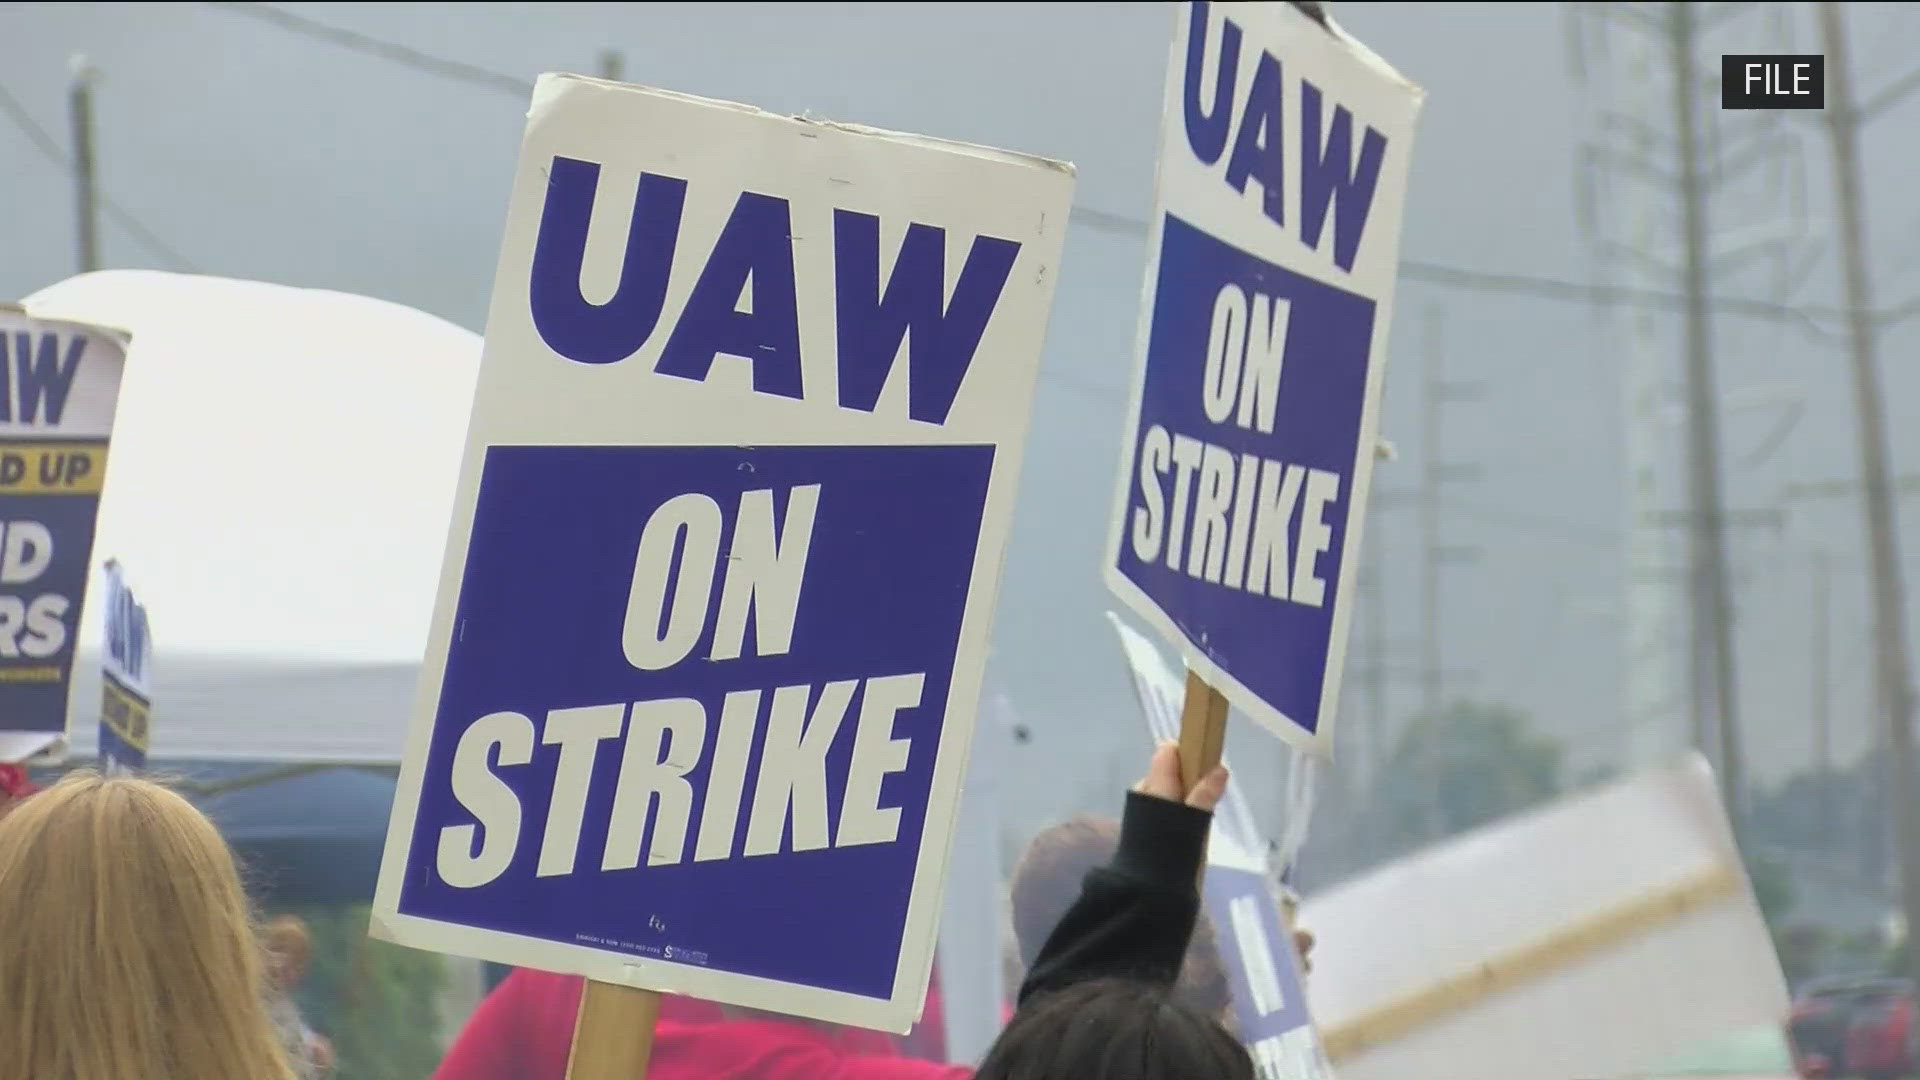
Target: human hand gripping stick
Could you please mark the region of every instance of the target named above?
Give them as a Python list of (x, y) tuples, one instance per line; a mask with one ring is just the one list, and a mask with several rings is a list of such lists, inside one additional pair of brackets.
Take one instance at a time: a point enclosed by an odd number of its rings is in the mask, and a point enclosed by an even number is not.
[(1137, 793), (1185, 805), (1211, 813), (1223, 798), (1230, 775), (1225, 765), (1217, 765), (1188, 789), (1182, 784), (1178, 742), (1169, 740), (1159, 743), (1150, 761), (1146, 775), (1131, 789)]

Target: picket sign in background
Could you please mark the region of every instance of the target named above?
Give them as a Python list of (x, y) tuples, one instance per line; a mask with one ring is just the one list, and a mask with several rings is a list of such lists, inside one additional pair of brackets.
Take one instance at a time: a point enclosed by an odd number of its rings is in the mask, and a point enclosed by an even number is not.
[(0, 644), (0, 761), (18, 762), (64, 741), (82, 604), (91, 574), (94, 533), (127, 346), (125, 333), (78, 323), (39, 318), (19, 307), (0, 303), (0, 605), (5, 608)]
[(1312, 1006), (1341, 1080), (1390, 1080), (1432, 1074), (1434, 1062), (1468, 1062), (1475, 1080), (1698, 1075), (1664, 1066), (1732, 1033), (1779, 1028), (1791, 998), (1709, 766), (1699, 753), (1477, 828), (1317, 892), (1304, 903), (1299, 919), (1318, 936)]
[(1036, 370), (1073, 189), (1069, 166), (997, 151), (763, 113), (749, 108), (568, 76), (544, 76), (536, 89), (515, 183), (440, 593), (376, 899), (375, 933), (404, 944), (839, 1022), (903, 1031), (918, 1017), (929, 978), (945, 861), (966, 758)]
[(97, 755), (104, 771), (138, 771), (145, 768), (150, 744), (152, 639), (146, 608), (138, 602), (117, 559), (107, 559), (102, 570), (106, 613), (104, 621), (105, 640), (101, 655), (101, 705)]
[(1282, 923), (1278, 896), (1262, 857), (1224, 837), (1217, 837), (1210, 845), (1203, 887), (1204, 909), (1213, 923), (1232, 993), (1238, 1038), (1248, 1047), (1261, 1080), (1327, 1080), (1331, 1069), (1312, 1022), (1302, 962), (1293, 945), (1291, 930)]
[(1290, 741), (1318, 753), (1329, 747), (1377, 426), (1411, 136), (1422, 93), (1336, 28), (1315, 23), (1289, 4), (1180, 4), (1163, 109), (1156, 214), (1105, 576), (1119, 600), (1182, 649), (1184, 663), (1237, 708)]
[[(1230, 783), (1215, 816), (1203, 886), (1205, 908), (1226, 966), (1240, 1038), (1249, 1047), (1262, 1080), (1322, 1080), (1328, 1069), (1306, 1001), (1303, 966), (1280, 915), (1278, 882), (1304, 839), (1306, 819), (1311, 813), (1313, 759), (1297, 751), (1290, 762), (1285, 831), (1279, 843), (1268, 844), (1253, 816), (1243, 787)], [(1177, 740), (1184, 683), (1153, 642), (1110, 614), (1136, 686), (1151, 736), (1158, 742)]]

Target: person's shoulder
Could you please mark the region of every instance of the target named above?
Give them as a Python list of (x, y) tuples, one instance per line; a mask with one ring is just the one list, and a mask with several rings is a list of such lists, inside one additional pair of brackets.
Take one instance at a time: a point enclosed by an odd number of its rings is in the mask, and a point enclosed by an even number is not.
[(785, 1080), (967, 1080), (972, 1074), (968, 1069), (905, 1058), (848, 1054), (819, 1029), (799, 1021), (737, 1020), (716, 1024), (661, 1022), (656, 1029), (655, 1050), (650, 1080), (705, 1080), (717, 1076), (778, 1076)]
[(522, 968), (515, 970), (495, 988), (489, 998), (504, 1023), (538, 1029), (541, 1038), (547, 1037), (549, 1028), (564, 1028), (570, 1037), (573, 1019), (584, 993), (584, 977)]

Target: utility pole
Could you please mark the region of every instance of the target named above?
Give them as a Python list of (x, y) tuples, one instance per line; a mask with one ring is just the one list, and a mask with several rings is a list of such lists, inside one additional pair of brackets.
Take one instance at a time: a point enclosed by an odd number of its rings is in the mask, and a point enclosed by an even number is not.
[(1367, 662), (1364, 672), (1364, 697), (1367, 714), (1361, 726), (1361, 774), (1363, 790), (1370, 787), (1381, 766), (1384, 748), (1384, 732), (1388, 714), (1387, 629), (1383, 514), (1369, 514), (1362, 579), (1364, 583), (1362, 623)]
[(1444, 415), (1448, 404), (1472, 400), (1478, 387), (1446, 379), (1441, 312), (1436, 305), (1425, 310), (1424, 332), (1425, 372), (1422, 474), (1419, 509), (1422, 540), (1421, 627), (1421, 714), (1431, 722), (1444, 707), (1446, 669), (1444, 665), (1441, 574), (1447, 565), (1471, 561), (1478, 554), (1474, 549), (1447, 545), (1442, 534), (1441, 506), (1444, 487), (1451, 482), (1473, 479), (1480, 473), (1476, 467), (1449, 463), (1445, 458)]
[[(1831, 681), (1831, 631), (1820, 628), (1830, 625), (1831, 580), (1834, 567), (1830, 551), (1823, 547), (1814, 552), (1816, 643), (1827, 643), (1813, 654), (1814, 680), (1817, 725), (1815, 763), (1819, 774), (1831, 778), (1833, 736), (1830, 707)], [(1888, 729), (1883, 722), (1885, 715), (1884, 696), (1880, 691), (1878, 671), (1879, 660), (1877, 648), (1869, 653), (1867, 683), (1874, 691), (1874, 705), (1869, 714), (1872, 737), (1868, 760), (1877, 797), (1889, 807), (1889, 815), (1883, 819), (1878, 842), (1886, 854), (1887, 866), (1892, 867), (1897, 830), (1891, 826), (1893, 801), (1890, 793), (1893, 784), (1891, 755), (1887, 751)], [(1828, 480), (1789, 484), (1780, 495), (1784, 504), (1857, 498), (1864, 488), (1855, 480)], [(1907, 473), (1894, 478), (1891, 485), (1896, 498), (1920, 497), (1920, 473)], [(1817, 519), (1817, 530), (1823, 534), (1829, 530), (1826, 518)]]
[(600, 78), (610, 81), (624, 81), (624, 55), (617, 49), (604, 49), (599, 56), (598, 73)]
[[(1720, 422), (1712, 361), (1709, 280), (1758, 261), (1769, 266), (1768, 292), (1791, 292), (1809, 264), (1812, 229), (1798, 179), (1801, 149), (1779, 114), (1706, 112), (1699, 99), (1713, 92), (1698, 58), (1708, 32), (1722, 33), (1729, 18), (1757, 17), (1769, 24), (1736, 32), (1746, 51), (1787, 52), (1784, 19), (1776, 9), (1758, 5), (1681, 3), (1568, 3), (1571, 73), (1583, 99), (1589, 133), (1576, 169), (1578, 212), (1601, 276), (1614, 285), (1683, 292), (1689, 299), (1679, 320), (1655, 319), (1645, 309), (1613, 304), (1612, 335), (1623, 364), (1626, 470), (1622, 714), (1622, 758), (1629, 766), (1659, 760), (1688, 743), (1717, 761), (1734, 810), (1743, 769), (1737, 708), (1731, 568), (1721, 490)], [(1675, 503), (1683, 506), (1684, 573), (1672, 574), (1672, 544), (1655, 523)], [(1670, 446), (1663, 427), (1668, 385), (1683, 389), (1683, 435)], [(1679, 330), (1684, 347), (1676, 350), (1665, 335)], [(1731, 208), (1708, 213), (1709, 200), (1722, 200)]]
[(1423, 554), (1421, 588), (1421, 714), (1428, 723), (1436, 722), (1442, 703), (1442, 648), (1440, 639), (1439, 580), (1440, 569), (1439, 510), (1441, 481), (1444, 473), (1442, 428), (1443, 424), (1444, 361), (1439, 310), (1430, 306), (1424, 313), (1425, 378), (1421, 498), (1419, 508)]
[(1393, 722), (1394, 689), (1426, 678), (1427, 668), (1395, 662), (1395, 658), (1412, 647), (1413, 641), (1391, 636), (1391, 596), (1387, 574), (1388, 561), (1384, 530), (1388, 510), (1425, 501), (1417, 492), (1384, 490), (1376, 486), (1371, 492), (1360, 594), (1360, 664), (1350, 664), (1367, 716), (1364, 723), (1354, 725), (1361, 741), (1358, 754), (1364, 787), (1378, 779), (1392, 755), (1396, 731)]
[[(1391, 636), (1393, 596), (1389, 589), (1385, 524), (1391, 511), (1411, 507), (1419, 510), (1426, 500), (1418, 489), (1391, 489), (1376, 485), (1370, 490), (1367, 529), (1358, 597), (1359, 614), (1355, 633), (1356, 649), (1349, 657), (1348, 672), (1357, 707), (1368, 713), (1362, 721), (1351, 725), (1356, 743), (1354, 750), (1359, 789), (1367, 790), (1380, 778), (1394, 752), (1395, 741), (1401, 733), (1392, 722), (1395, 689), (1424, 680), (1427, 670), (1417, 663), (1395, 663), (1395, 658), (1415, 647), (1413, 639)], [(1451, 672), (1455, 680), (1466, 681), (1470, 673)]]
[(1814, 553), (1813, 572), (1812, 622), (1813, 638), (1811, 654), (1813, 672), (1810, 710), (1813, 722), (1813, 757), (1819, 796), (1817, 829), (1820, 840), (1824, 843), (1833, 837), (1832, 792), (1833, 768), (1831, 725), (1831, 615), (1830, 592), (1831, 569), (1827, 552), (1822, 549)]
[(78, 270), (84, 274), (101, 268), (98, 224), (99, 220), (96, 175), (92, 86), (95, 72), (84, 56), (75, 56), (71, 62), (72, 74), (69, 90), (69, 107), (72, 143), (73, 177), (76, 193)]
[(1453, 402), (1471, 400), (1475, 388), (1446, 379), (1441, 310), (1435, 305), (1425, 310), (1424, 331), (1425, 368), (1422, 473), (1419, 508), (1422, 539), (1421, 626), (1421, 719), (1428, 728), (1420, 737), (1426, 758), (1420, 769), (1431, 781), (1427, 809), (1426, 841), (1434, 842), (1444, 838), (1445, 828), (1442, 787), (1435, 750), (1443, 735), (1439, 729), (1444, 700), (1446, 674), (1443, 651), (1444, 624), (1441, 613), (1441, 574), (1447, 565), (1470, 561), (1477, 553), (1472, 549), (1445, 545), (1442, 533), (1441, 506), (1443, 489), (1449, 482), (1475, 478), (1478, 469), (1447, 462), (1443, 432), (1446, 407)]
[(1718, 421), (1708, 300), (1708, 222), (1697, 113), (1696, 27), (1693, 3), (1681, 0), (1668, 5), (1668, 38), (1672, 56), (1683, 244), (1682, 282), (1687, 304), (1684, 323), (1686, 430), (1689, 509), (1693, 516), (1688, 545), (1692, 629), (1690, 674), (1695, 745), (1716, 747), (1724, 802), (1737, 828), (1744, 815), (1744, 772), (1737, 711), (1719, 455)]
[(1875, 650), (1876, 700), (1885, 728), (1889, 796), (1906, 919), (1905, 973), (1920, 980), (1920, 803), (1917, 796), (1912, 687), (1908, 667), (1908, 642), (1885, 426), (1871, 304), (1858, 141), (1863, 112), (1879, 109), (1890, 101), (1884, 96), (1863, 110), (1855, 102), (1840, 4), (1826, 0), (1818, 5), (1823, 47), (1828, 66), (1827, 106), (1824, 112), (1835, 174), (1835, 193), (1860, 455)]

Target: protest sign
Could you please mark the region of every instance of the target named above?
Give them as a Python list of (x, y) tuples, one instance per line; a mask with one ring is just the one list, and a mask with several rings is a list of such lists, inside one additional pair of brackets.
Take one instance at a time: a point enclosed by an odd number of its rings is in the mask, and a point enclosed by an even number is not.
[(1291, 930), (1281, 922), (1279, 899), (1260, 855), (1218, 836), (1211, 845), (1203, 886), (1204, 909), (1213, 925), (1232, 994), (1236, 1034), (1248, 1048), (1260, 1080), (1326, 1080), (1331, 1070), (1314, 1028), (1306, 997), (1301, 961), (1293, 943)]
[[(586, 976), (591, 980), (902, 1032), (918, 1017), (929, 978), (946, 853), (961, 786), (1033, 386), (1073, 188), (1070, 167), (1000, 151), (762, 113), (751, 108), (568, 76), (544, 76), (536, 87), (511, 203), (438, 601), (376, 896), (374, 932), (401, 944)], [(645, 995), (614, 1011), (643, 1023)]]
[(1782, 1022), (1790, 1001), (1770, 932), (1754, 896), (1711, 771), (1702, 757), (1691, 753), (1673, 765), (1620, 780), (1475, 829), (1313, 894), (1300, 914), (1317, 938), (1313, 1003), (1328, 1055), (1343, 1080), (1395, 1080), (1408, 1076), (1470, 1075), (1479, 1080), (1680, 1075), (1652, 1071), (1720, 1036)]
[(138, 603), (117, 561), (109, 559), (103, 567), (106, 606), (105, 646), (102, 652), (102, 699), (97, 753), (104, 772), (136, 772), (145, 767), (149, 745), (151, 702), (151, 640), (146, 609)]
[(1180, 6), (1164, 101), (1158, 189), (1132, 399), (1117, 484), (1105, 576), (1120, 601), (1181, 648), (1191, 678), (1283, 737), (1317, 753), (1328, 746), (1372, 462), (1410, 147), (1422, 93), (1333, 25), (1316, 22), (1292, 4), (1188, 4)]
[(90, 572), (95, 525), (127, 345), (126, 335), (95, 326), (38, 318), (14, 305), (0, 305), (0, 762), (18, 762), (64, 740), (79, 621)]

